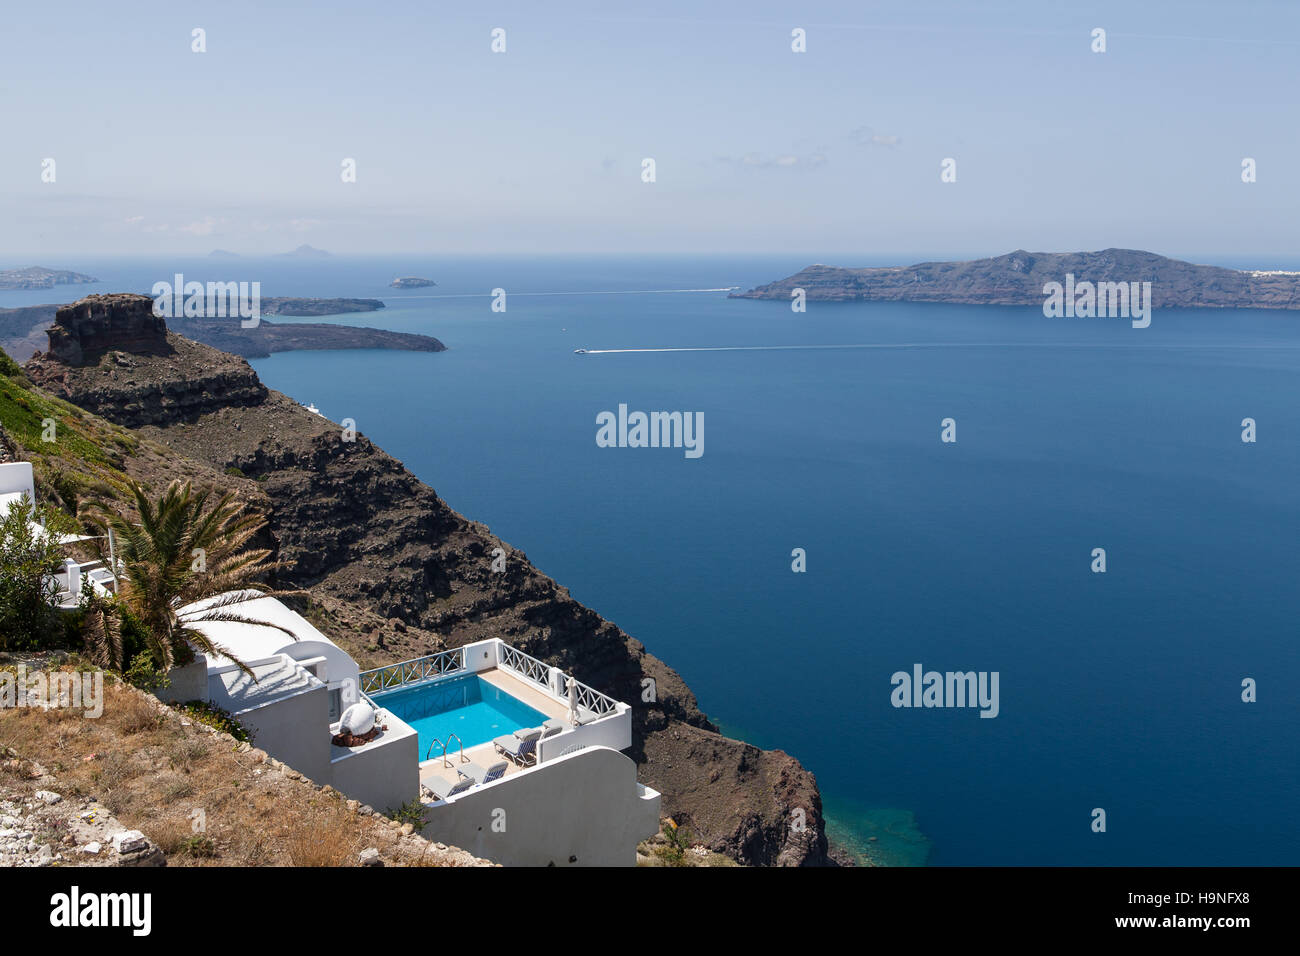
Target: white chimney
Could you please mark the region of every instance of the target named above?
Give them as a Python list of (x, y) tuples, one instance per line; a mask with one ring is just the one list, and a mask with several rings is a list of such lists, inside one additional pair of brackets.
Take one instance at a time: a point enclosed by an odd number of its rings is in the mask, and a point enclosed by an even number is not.
[(73, 602), (79, 602), (81, 593), (82, 583), (80, 565), (74, 560), (69, 558), (64, 560), (64, 565), (68, 590)]

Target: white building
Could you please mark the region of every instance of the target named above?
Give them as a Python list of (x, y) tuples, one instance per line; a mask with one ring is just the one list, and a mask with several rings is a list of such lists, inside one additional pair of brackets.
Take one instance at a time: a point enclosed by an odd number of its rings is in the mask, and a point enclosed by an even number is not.
[[(203, 700), (223, 708), (252, 733), (254, 745), (306, 775), (382, 812), (420, 801), (424, 807), (423, 835), (508, 866), (635, 865), (637, 843), (659, 831), (660, 794), (636, 782), (636, 764), (622, 752), (631, 746), (631, 709), (495, 638), (362, 673), (353, 659), (306, 620), (277, 599), (245, 591), (246, 599), (227, 608), (248, 622), (199, 620), (225, 595), (178, 609), (179, 617), (243, 663), (247, 671), (223, 655), (197, 655), (194, 663), (173, 669), (160, 697), (181, 702)], [(69, 557), (49, 582), (52, 603), (75, 609), (86, 586), (110, 594), (116, 582), (102, 562), (79, 563)], [(344, 710), (358, 701), (371, 705), (383, 730), (369, 742), (353, 748), (333, 745)], [(30, 463), (0, 464), (0, 515), (25, 496), (36, 500)]]
[[(64, 559), (62, 567), (47, 579), (50, 602), (64, 610), (75, 609), (80, 603), (84, 588), (91, 588), (102, 594), (109, 594), (113, 587), (113, 576), (102, 561), (79, 562), (70, 557)], [(0, 516), (7, 514), (11, 508), (25, 498), (34, 505), (36, 499), (32, 465), (28, 462), (0, 463)], [(91, 539), (78, 535), (59, 535), (59, 543), (67, 545)], [(45, 531), (34, 519), (31, 523), (34, 530)]]
[(229, 612), (273, 627), (226, 621), (195, 621), (194, 616), (212, 607), (219, 597), (180, 608), (177, 616), (248, 666), (252, 676), (223, 655), (198, 655), (194, 663), (171, 671), (171, 683), (159, 695), (176, 701), (205, 700), (229, 712), (253, 736), (253, 744), (322, 785), (328, 785), (382, 812), (400, 807), (418, 796), (417, 732), (399, 720), (378, 720), (389, 729), (363, 747), (335, 747), (330, 740), (338, 731), (341, 713), (358, 700), (359, 670), (354, 660), (301, 616), (276, 599), (245, 592), (251, 599), (229, 606)]
[[(188, 621), (250, 667), (252, 677), (226, 658), (215, 656), (175, 670), (164, 696), (180, 700), (202, 698), (222, 707), (253, 733), (254, 744), (320, 784), (326, 784), (382, 812), (420, 800), (426, 809), (423, 835), (506, 865), (635, 865), (637, 843), (659, 831), (660, 794), (636, 782), (636, 764), (621, 751), (631, 746), (631, 709), (569, 678), (566, 674), (495, 639), (366, 672), (315, 627), (275, 598), (260, 597), (230, 607), (242, 617), (278, 625), (291, 632), (244, 623)], [(461, 729), (481, 718), (483, 691), (505, 711), (486, 710), (494, 734), (509, 741), (534, 723), (551, 725), (518, 762), (505, 757), (490, 740), (450, 743), (456, 732), (438, 733), (438, 746), (420, 746), (421, 733), (396, 711), (421, 712), (416, 722)], [(362, 747), (333, 746), (342, 711), (358, 700), (371, 704), (384, 731)], [(194, 616), (212, 601), (181, 608), (181, 618)]]

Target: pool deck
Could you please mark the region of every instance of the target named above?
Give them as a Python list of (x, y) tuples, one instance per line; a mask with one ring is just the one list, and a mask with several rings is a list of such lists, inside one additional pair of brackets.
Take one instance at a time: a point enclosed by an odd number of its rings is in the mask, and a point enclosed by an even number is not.
[[(477, 676), (550, 718), (566, 719), (567, 707), (510, 674), (497, 668), (479, 672)], [(463, 764), (461, 752), (448, 752), (446, 760), (451, 766), (446, 766), (440, 757), (435, 757), (420, 767), (420, 783), (442, 795), (459, 778), (455, 767)], [(494, 763), (505, 758), (497, 755), (492, 742), (465, 748), (463, 755), (465, 761), (472, 762), (485, 769)], [(522, 768), (508, 760), (505, 778), (519, 772)]]

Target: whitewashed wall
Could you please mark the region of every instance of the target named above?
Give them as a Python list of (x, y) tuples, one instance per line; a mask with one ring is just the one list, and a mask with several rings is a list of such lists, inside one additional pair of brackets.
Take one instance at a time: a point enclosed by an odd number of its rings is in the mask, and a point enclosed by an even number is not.
[(593, 747), (556, 759), (430, 807), (423, 835), (431, 840), (444, 842), (508, 866), (635, 866), (637, 843), (659, 831), (660, 795), (637, 786), (635, 762), (613, 749)]

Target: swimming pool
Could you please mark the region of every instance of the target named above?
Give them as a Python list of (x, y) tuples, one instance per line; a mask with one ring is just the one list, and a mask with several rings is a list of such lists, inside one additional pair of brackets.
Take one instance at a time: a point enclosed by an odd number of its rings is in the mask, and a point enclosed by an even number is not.
[[(420, 761), (424, 760), (431, 744), (435, 738), (445, 743), (452, 733), (458, 734), (465, 748), (490, 742), (495, 738), (522, 728), (539, 726), (548, 718), (543, 714), (474, 674), (417, 684), (373, 695), (374, 702), (416, 729), (418, 733)], [(455, 753), (458, 749), (453, 741), (448, 752)], [(429, 759), (443, 752), (439, 745)]]

